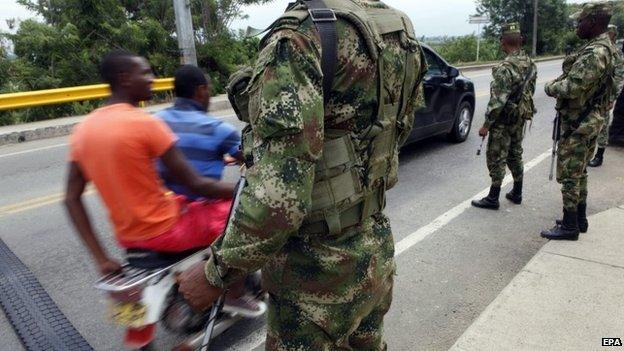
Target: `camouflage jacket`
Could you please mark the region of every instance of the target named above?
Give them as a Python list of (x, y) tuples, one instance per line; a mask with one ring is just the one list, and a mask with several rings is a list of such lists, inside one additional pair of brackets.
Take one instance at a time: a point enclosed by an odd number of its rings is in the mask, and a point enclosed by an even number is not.
[[(616, 99), (618, 80), (615, 68), (617, 57), (617, 50), (606, 33), (590, 40), (587, 44), (574, 54), (567, 57), (563, 64), (563, 74), (555, 80), (546, 84), (545, 88), (546, 94), (557, 99), (557, 109), (561, 114), (564, 127), (579, 118), (589, 103), (596, 107), (591, 111), (589, 118), (595, 117), (600, 118), (607, 114), (608, 106)], [(592, 100), (604, 84), (609, 84), (604, 94), (598, 98), (598, 103), (592, 104)]]
[(615, 54), (616, 58), (615, 71), (615, 85), (614, 90), (611, 96), (611, 103), (615, 102), (621, 91), (624, 86), (624, 53), (618, 50), (616, 50)]
[[(507, 56), (506, 59), (492, 70), (493, 79), (490, 90), (490, 100), (486, 112), (486, 120), (484, 126), (490, 128), (495, 122), (500, 121), (508, 117), (512, 113), (521, 118), (525, 119), (529, 119), (535, 114), (536, 110), (533, 99), (537, 75), (537, 67), (533, 61), (522, 49)], [(518, 105), (507, 104), (510, 97), (524, 82), (531, 66), (533, 69), (533, 74)], [(516, 108), (518, 111), (511, 111)]]
[[(310, 17), (301, 24), (282, 20), (274, 24), (269, 34), (263, 39), (249, 88), (250, 122), (253, 138), (253, 166), (247, 170), (248, 184), (243, 191), (239, 205), (225, 234), (215, 246), (215, 257), (206, 264), (206, 275), (210, 283), (219, 287), (227, 287), (248, 273), (262, 268), (264, 285), (272, 293), (286, 298), (322, 304), (346, 303), (354, 300), (361, 291), (376, 284), (381, 276), (386, 277), (394, 271), (392, 236), (379, 228), (390, 228), (384, 215), (373, 216), (357, 227), (355, 235), (336, 240), (306, 237), (298, 232), (311, 209), (311, 195), (315, 174), (315, 163), (322, 155), (325, 129), (347, 130), (356, 135), (363, 135), (369, 130), (378, 110), (377, 91), (377, 67), (357, 29), (349, 22), (338, 18), (338, 68), (329, 100), (324, 107), (320, 57), (321, 43)], [(386, 88), (389, 94), (403, 94), (404, 47), (411, 45), (412, 50), (421, 50), (417, 42), (405, 43), (406, 38), (394, 35), (387, 39), (388, 46), (385, 52), (397, 65), (384, 69)], [(412, 97), (405, 113), (405, 124), (399, 132), (399, 140), (405, 140), (411, 131), (417, 94), (423, 89), (415, 82), (405, 82)], [(351, 0), (361, 6), (386, 7), (382, 2), (374, 0)]]

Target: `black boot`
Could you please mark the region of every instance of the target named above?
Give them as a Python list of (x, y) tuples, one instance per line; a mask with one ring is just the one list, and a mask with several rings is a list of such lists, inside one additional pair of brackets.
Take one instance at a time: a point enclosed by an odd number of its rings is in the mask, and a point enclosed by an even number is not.
[(604, 156), (605, 148), (598, 148), (595, 156), (588, 164), (589, 167), (598, 167), (602, 166), (604, 158)]
[(523, 183), (524, 182), (520, 181), (518, 182), (514, 182), (513, 188), (510, 192), (506, 194), (506, 198), (516, 204), (520, 205), (522, 202), (522, 195)]
[(501, 188), (492, 186), (490, 187), (490, 191), (488, 196), (480, 200), (472, 200), (472, 206), (487, 209), (498, 210), (500, 206), (499, 199)]
[[(578, 212), (578, 224), (580, 233), (587, 233), (588, 231), (588, 222), (586, 212), (587, 206), (586, 202), (585, 204), (579, 204), (577, 208)], [(562, 225), (563, 221), (561, 220), (556, 220), (556, 224), (558, 225)]]
[(578, 218), (578, 213), (570, 211), (564, 209), (563, 214), (563, 219), (560, 225), (558, 224), (550, 230), (545, 230), (541, 232), (541, 236), (548, 239), (553, 240), (567, 240), (574, 241), (578, 240), (579, 235)]
[(578, 226), (581, 233), (587, 233), (588, 229), (588, 223), (586, 211), (587, 209), (587, 205), (588, 204), (584, 203), (578, 205)]

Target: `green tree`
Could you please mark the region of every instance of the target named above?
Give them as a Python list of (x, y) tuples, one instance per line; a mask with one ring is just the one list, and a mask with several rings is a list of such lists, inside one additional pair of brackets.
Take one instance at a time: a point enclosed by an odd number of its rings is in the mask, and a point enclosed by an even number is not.
[[(99, 79), (97, 66), (102, 56), (113, 49), (125, 49), (146, 57), (150, 62), (157, 76), (170, 76), (179, 64), (179, 51), (177, 47), (175, 17), (171, 0), (16, 0), (22, 5), (39, 15), (44, 21), (31, 19), (15, 24), (16, 31), (12, 34), (5, 33), (0, 36), (11, 42), (17, 59), (9, 60), (4, 55), (0, 56), (0, 92), (26, 91), (97, 83)], [(266, 3), (272, 0), (191, 0), (199, 66), (210, 72), (218, 92), (222, 92), (228, 77), (239, 65), (247, 64), (256, 57), (258, 39), (244, 38), (228, 28), (232, 21), (242, 17), (241, 6)], [(0, 113), (0, 124), (49, 118), (87, 111), (97, 103), (84, 103)]]
[[(466, 63), (476, 61), (477, 37), (474, 35), (466, 35), (468, 36), (446, 38), (440, 43), (430, 45), (446, 60), (452, 64)], [(480, 46), (480, 61), (495, 61), (504, 58), (503, 53), (500, 48), (500, 42), (497, 40), (488, 39), (486, 40), (482, 40)]]
[[(531, 47), (533, 24), (533, 1), (523, 0), (477, 0), (477, 12), (480, 14), (486, 14), (490, 16), (491, 24), (487, 27), (485, 32), (487, 37), (494, 38), (498, 38), (499, 36), (501, 25), (508, 22), (516, 22), (520, 23), (523, 35), (527, 48)], [(538, 30), (537, 51), (538, 55), (545, 54), (561, 53), (565, 44), (564, 38), (566, 33), (573, 29), (569, 20), (568, 7), (565, 0), (539, 0), (538, 15)]]
[[(624, 35), (624, 0), (620, 0), (618, 1), (612, 1), (608, 2), (613, 6), (613, 16), (610, 22), (618, 27), (618, 38), (622, 38)], [(570, 31), (565, 37), (564, 42), (568, 45), (573, 49), (577, 49), (586, 43), (586, 41), (579, 39), (574, 31)], [(568, 13), (572, 14), (580, 10), (581, 6), (580, 4), (570, 3), (568, 6)], [(572, 23), (572, 20), (569, 21)]]

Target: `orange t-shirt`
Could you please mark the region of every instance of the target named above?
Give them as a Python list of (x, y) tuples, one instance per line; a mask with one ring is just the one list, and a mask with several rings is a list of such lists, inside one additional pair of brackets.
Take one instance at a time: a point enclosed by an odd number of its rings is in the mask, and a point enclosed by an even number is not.
[(159, 177), (156, 168), (156, 160), (174, 145), (177, 139), (164, 122), (129, 104), (114, 104), (97, 109), (75, 128), (70, 139), (70, 160), (78, 164), (86, 178), (93, 182), (108, 209), (110, 218), (114, 226), (117, 238), (126, 242), (150, 239), (159, 236), (173, 227), (179, 216), (179, 206), (172, 196), (166, 195), (168, 191)]

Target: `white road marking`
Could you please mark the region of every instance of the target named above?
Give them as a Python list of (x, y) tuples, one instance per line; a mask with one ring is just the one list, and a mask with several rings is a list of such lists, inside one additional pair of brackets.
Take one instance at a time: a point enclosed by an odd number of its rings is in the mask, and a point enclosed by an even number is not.
[[(437, 218), (424, 227), (422, 227), (399, 242), (395, 246), (395, 257), (399, 256), (406, 251), (443, 227), (463, 213), (471, 207), (471, 201), (485, 196), (489, 193), (489, 187), (479, 193), (461, 203)], [(551, 155), (552, 149), (548, 150), (529, 162), (525, 166), (525, 171), (526, 173), (546, 159)], [(512, 175), (508, 174), (503, 181), (503, 187), (513, 181)]]
[(58, 144), (44, 147), (16, 152), (5, 154), (0, 155), (0, 159), (1, 158), (20, 155), (34, 152), (52, 149), (62, 147), (69, 145), (68, 143), (61, 143), (63, 144)]
[[(66, 143), (61, 143), (63, 144), (59, 144), (43, 147), (32, 149), (16, 152), (5, 154), (0, 154), (0, 158), (2, 158), (20, 155), (34, 152), (41, 151), (67, 146), (70, 144)], [(233, 114), (221, 115), (217, 114), (212, 116), (214, 116), (214, 118), (221, 119), (228, 119), (237, 116)]]

